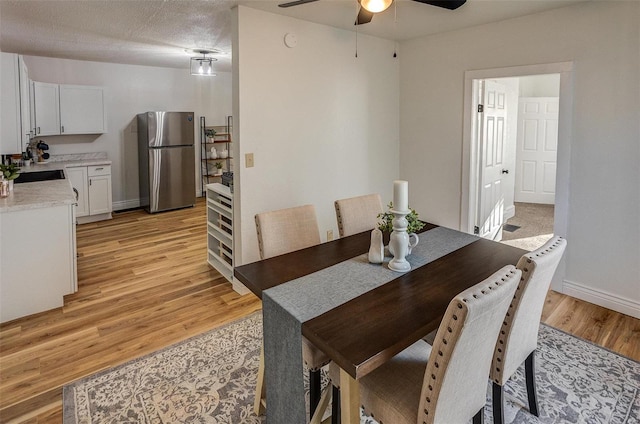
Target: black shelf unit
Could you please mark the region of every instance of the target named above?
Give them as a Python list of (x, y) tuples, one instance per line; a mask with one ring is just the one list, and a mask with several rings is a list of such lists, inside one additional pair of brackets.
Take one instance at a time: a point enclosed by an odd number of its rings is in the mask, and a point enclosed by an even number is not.
[[(225, 125), (207, 125), (205, 116), (200, 116), (200, 123), (201, 165), (201, 190), (202, 196), (206, 196), (206, 185), (210, 183), (221, 182), (222, 174), (212, 174), (212, 167), (214, 163), (222, 163), (222, 172), (233, 172), (233, 164), (230, 149), (232, 129), (232, 116), (227, 116)], [(208, 154), (214, 146), (217, 151), (225, 150), (229, 153), (226, 158), (209, 158)], [(209, 139), (208, 134), (212, 131), (214, 132), (213, 136)], [(223, 146), (224, 148), (219, 150), (216, 146)]]

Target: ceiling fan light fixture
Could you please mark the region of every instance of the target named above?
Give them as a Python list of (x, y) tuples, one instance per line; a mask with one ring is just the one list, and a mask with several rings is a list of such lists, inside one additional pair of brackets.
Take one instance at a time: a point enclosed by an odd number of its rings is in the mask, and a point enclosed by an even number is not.
[(383, 11), (387, 9), (392, 4), (393, 0), (360, 0), (361, 6), (366, 10), (372, 13), (378, 13)]

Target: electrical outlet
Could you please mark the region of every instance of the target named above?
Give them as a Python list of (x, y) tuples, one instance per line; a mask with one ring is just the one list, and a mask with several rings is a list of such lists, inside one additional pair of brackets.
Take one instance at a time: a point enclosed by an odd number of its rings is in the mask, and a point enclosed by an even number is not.
[(253, 153), (248, 153), (246, 154), (245, 155), (245, 167), (247, 168), (254, 167), (254, 157)]
[(333, 230), (328, 230), (327, 233), (327, 241), (329, 241), (333, 240), (334, 236), (333, 235)]

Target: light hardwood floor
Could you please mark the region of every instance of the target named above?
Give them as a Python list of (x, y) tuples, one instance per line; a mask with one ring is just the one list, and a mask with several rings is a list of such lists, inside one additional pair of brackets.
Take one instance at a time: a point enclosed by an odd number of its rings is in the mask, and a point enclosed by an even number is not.
[[(71, 381), (149, 353), (187, 338), (204, 332), (260, 309), (260, 302), (252, 295), (238, 296), (221, 276), (206, 264), (206, 222), (204, 202), (201, 198), (195, 208), (152, 215), (137, 211), (114, 214), (114, 220), (78, 226), (78, 265), (79, 291), (65, 299), (65, 307), (0, 325), (0, 422), (62, 423), (62, 387)], [(640, 361), (640, 321), (554, 292), (549, 292), (542, 319), (547, 323)]]

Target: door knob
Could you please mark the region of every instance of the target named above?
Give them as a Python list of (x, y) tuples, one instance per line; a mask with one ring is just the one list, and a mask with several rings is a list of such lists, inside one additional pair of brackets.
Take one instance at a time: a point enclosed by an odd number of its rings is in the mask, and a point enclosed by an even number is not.
[(502, 169), (502, 174), (508, 174), (509, 172), (510, 171), (506, 169)]

